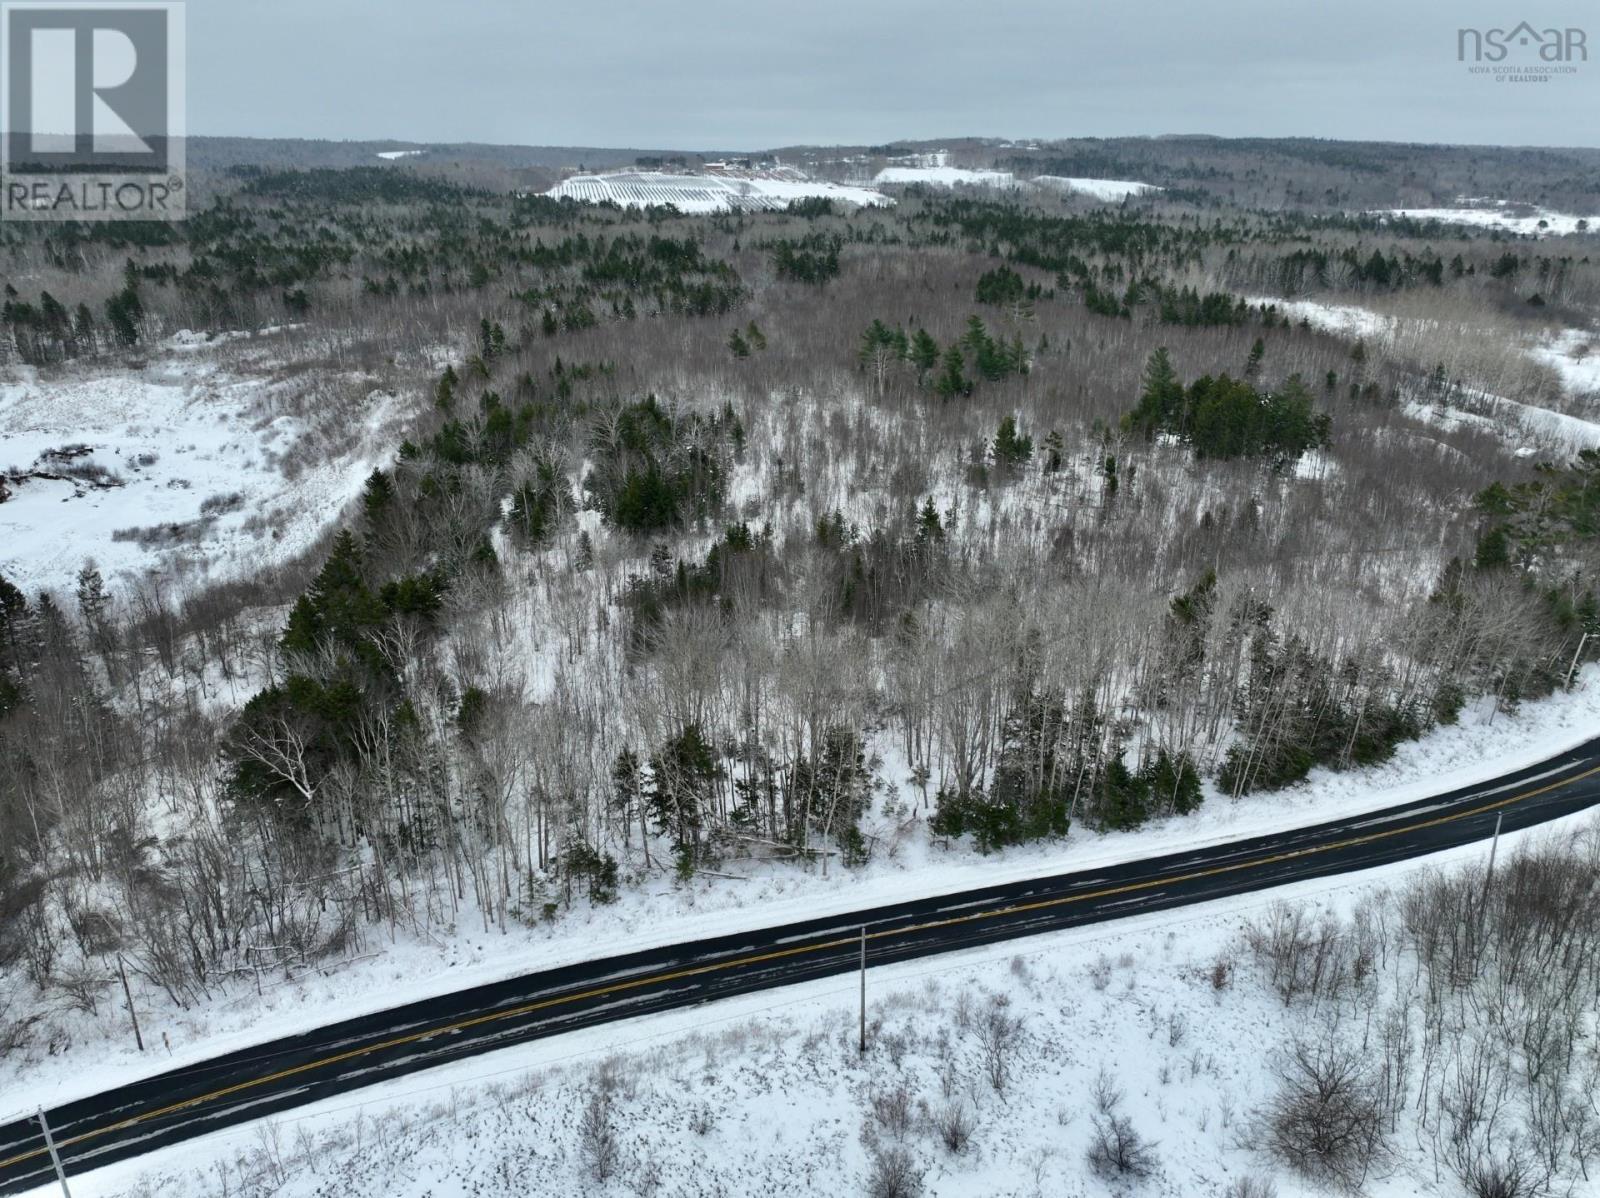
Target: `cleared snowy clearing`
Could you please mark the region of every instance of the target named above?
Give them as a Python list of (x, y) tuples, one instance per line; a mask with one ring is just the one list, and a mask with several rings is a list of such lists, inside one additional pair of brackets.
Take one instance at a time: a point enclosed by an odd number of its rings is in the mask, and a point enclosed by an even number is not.
[(572, 176), (545, 193), (548, 197), (590, 203), (612, 202), (628, 208), (671, 204), (683, 212), (701, 214), (729, 211), (780, 210), (799, 199), (824, 198), (855, 206), (880, 206), (894, 201), (871, 189), (811, 179), (792, 169), (737, 176), (700, 174), (690, 175), (632, 171)]
[[(1119, 1193), (1125, 1186), (1096, 1179), (1085, 1162), (1102, 1074), (1120, 1095), (1114, 1104), (1152, 1148), (1155, 1168), (1137, 1192), (1164, 1195), (1222, 1194), (1240, 1176), (1270, 1177), (1284, 1198), (1326, 1195), (1256, 1152), (1246, 1130), (1269, 1093), (1279, 1052), (1307, 1028), (1307, 1008), (1282, 1002), (1244, 944), (1246, 929), (1283, 901), (1344, 920), (1361, 905), (1433, 869), (1482, 865), (1486, 850), (1479, 844), (1349, 877), (1302, 882), (1274, 891), (870, 970), (868, 982), (870, 1052), (856, 1052), (856, 979), (834, 978), (527, 1044), (378, 1086), (72, 1179), (78, 1198), (157, 1193), (177, 1198), (224, 1193), (312, 1198), (335, 1193), (381, 1193), (401, 1198), (491, 1193), (862, 1194), (877, 1157), (899, 1148), (912, 1159), (930, 1196)], [(1407, 1126), (1398, 1158), (1362, 1189), (1374, 1198), (1461, 1192), (1416, 1146), (1423, 1138)], [(1502, 838), (1502, 856), (1594, 827), (1580, 816)], [(616, 1152), (607, 1182), (594, 1180), (596, 1139)], [(1401, 965), (1385, 956), (1377, 992), (1400, 977)]]
[(1039, 175), (1027, 181), (1033, 185), (1046, 188), (1053, 188), (1089, 196), (1096, 199), (1113, 202), (1148, 193), (1163, 190), (1151, 184), (1136, 181)]
[(43, 372), (17, 366), (0, 385), (0, 473), (12, 495), (0, 507), (0, 572), (25, 591), (69, 587), (86, 560), (94, 561), (110, 585), (150, 573), (192, 581), (245, 575), (300, 552), (334, 520), (371, 470), (391, 456), (408, 403), (369, 379), (285, 370), (268, 363), (244, 373), (218, 362), (205, 343), (179, 333), (166, 354), (139, 370)]
[(1582, 744), (1600, 727), (1600, 666), (1585, 666), (1575, 690), (1499, 714), (1487, 699), (1467, 707), (1459, 723), (1400, 746), (1391, 762), (1377, 768), (1337, 773), (1319, 768), (1300, 786), (1230, 801), (1209, 784), (1199, 813), (1150, 823), (1134, 833), (1095, 833), (1074, 829), (1066, 839), (980, 855), (961, 845), (941, 849), (921, 821), (905, 822), (917, 801), (916, 787), (890, 762), (880, 771), (892, 785), (863, 823), (863, 830), (887, 845), (866, 867), (821, 874), (770, 861), (728, 861), (719, 873), (678, 886), (665, 871), (655, 882), (623, 889), (618, 903), (598, 906), (580, 903), (555, 922), (498, 933), (469, 901), (461, 907), (455, 926), (399, 935), (379, 956), (329, 962), (289, 979), (264, 971), (260, 996), (248, 977), (212, 1003), (180, 1011), (153, 988), (135, 986), (144, 1034), (153, 1042), (165, 1036), (168, 1052), (140, 1056), (119, 1021), (59, 1008), (46, 1018), (55, 1053), (0, 1063), (0, 1120), (27, 1113), (36, 1103), (56, 1104), (162, 1070), (408, 1001), (566, 963), (909, 899), (1176, 852), (1375, 810), (1481, 781)]
[(1582, 330), (1568, 330), (1551, 342), (1537, 347), (1530, 351), (1534, 357), (1555, 369), (1561, 376), (1564, 384), (1569, 392), (1576, 395), (1600, 396), (1600, 338)]

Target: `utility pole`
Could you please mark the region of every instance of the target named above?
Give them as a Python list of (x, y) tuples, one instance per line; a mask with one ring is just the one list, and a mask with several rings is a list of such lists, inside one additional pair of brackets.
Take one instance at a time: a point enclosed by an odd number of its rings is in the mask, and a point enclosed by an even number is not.
[(859, 1033), (858, 1050), (860, 1054), (865, 1054), (867, 1045), (866, 1034), (866, 965), (867, 943), (866, 927), (862, 925), (860, 933), (859, 971), (860, 981)]
[(1580, 638), (1579, 644), (1575, 652), (1565, 680), (1565, 688), (1570, 690), (1577, 666), (1583, 650), (1588, 639), (1595, 634), (1586, 631)]
[(122, 956), (118, 953), (118, 968), (128, 1012), (130, 1016), (138, 1050), (143, 1054), (144, 1048), (141, 1033)]
[(43, 1109), (39, 1108), (35, 1114), (41, 1127), (49, 1154), (55, 1170), (64, 1198), (71, 1198), (71, 1193), (64, 1168), (60, 1159), (49, 1124)]
[(1497, 812), (1496, 823), (1491, 845), (1491, 853), (1486, 874), (1484, 896), (1486, 901), (1493, 875), (1503, 818), (1503, 812)]

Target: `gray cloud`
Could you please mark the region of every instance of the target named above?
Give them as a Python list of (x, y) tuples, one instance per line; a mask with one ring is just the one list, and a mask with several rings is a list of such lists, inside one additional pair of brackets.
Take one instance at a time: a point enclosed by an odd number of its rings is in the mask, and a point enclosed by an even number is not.
[[(1315, 4), (1285, 0), (1055, 0), (807, 0), (706, 0), (672, 3), (481, 0), (194, 0), (189, 5), (189, 124), (194, 133), (519, 143), (739, 148), (976, 134), (1014, 137), (1095, 136), (1189, 132), (1490, 143), (1593, 145), (1600, 102), (1600, 9), (1589, 3), (1522, 5), (1516, 0), (1433, 0)], [(1456, 29), (1464, 25), (1509, 27), (1524, 19), (1539, 28), (1581, 26), (1593, 32), (1595, 60), (1552, 82), (1512, 84), (1471, 76), (1456, 58)]]

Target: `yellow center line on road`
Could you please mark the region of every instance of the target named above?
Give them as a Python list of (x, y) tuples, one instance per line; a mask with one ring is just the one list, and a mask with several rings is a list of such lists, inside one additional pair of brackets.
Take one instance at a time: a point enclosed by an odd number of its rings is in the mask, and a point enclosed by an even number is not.
[[(628, 979), (535, 1001), (502, 1011), (491, 1012), (366, 1045), (243, 1081), (56, 1141), (59, 1150), (229, 1096), (363, 1056), (555, 1007), (697, 976), (861, 944), (858, 934)], [(1507, 798), (1382, 831), (1230, 863), (1103, 888), (865, 933), (868, 940), (904, 935), (1053, 908), (1096, 899), (1149, 890), (1293, 860), (1384, 840), (1494, 811), (1600, 774), (1599, 764), (1577, 774)], [(43, 1146), (0, 1161), (1, 1170), (47, 1154)]]

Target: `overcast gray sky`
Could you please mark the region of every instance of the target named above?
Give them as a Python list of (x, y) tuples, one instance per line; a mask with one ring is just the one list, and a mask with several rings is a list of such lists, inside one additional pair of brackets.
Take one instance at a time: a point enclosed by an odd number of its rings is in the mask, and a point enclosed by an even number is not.
[[(1188, 0), (245, 0), (189, 0), (189, 129), (198, 134), (737, 149), (967, 135), (1042, 137), (1183, 133), (1591, 146), (1600, 144), (1600, 4), (1517, 0)], [(1456, 56), (1460, 26), (1510, 28), (1525, 20), (1539, 29), (1581, 27), (1596, 45), (1577, 73), (1538, 84), (1472, 76)], [(1539, 62), (1524, 49), (1506, 64)]]

